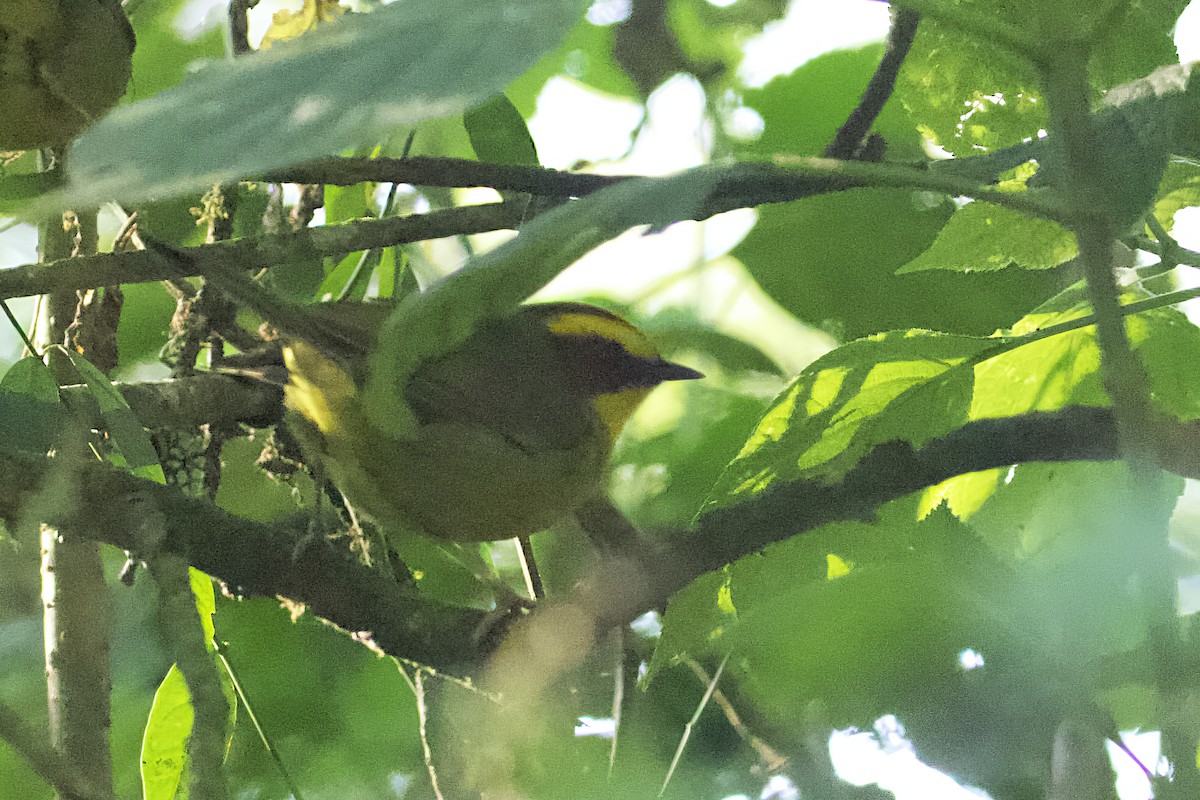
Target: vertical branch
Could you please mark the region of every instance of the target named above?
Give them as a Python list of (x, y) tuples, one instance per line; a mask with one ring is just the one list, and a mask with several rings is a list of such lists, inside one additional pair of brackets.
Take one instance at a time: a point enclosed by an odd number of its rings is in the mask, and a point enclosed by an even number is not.
[(1168, 527), (1169, 515), (1159, 507), (1164, 490), (1157, 454), (1156, 415), (1151, 404), (1146, 372), (1130, 343), (1120, 305), (1120, 288), (1115, 277), (1114, 244), (1120, 231), (1121, 214), (1115, 205), (1100, 137), (1091, 114), (1087, 65), (1089, 50), (1085, 38), (1046, 46), (1039, 64), (1053, 132), (1059, 143), (1064, 166), (1063, 194), (1070, 206), (1071, 228), (1076, 235), (1089, 298), (1095, 316), (1103, 385), (1112, 402), (1121, 452), (1130, 469), (1130, 502), (1121, 523), (1127, 532), (1128, 552), (1139, 584), (1147, 620), (1147, 639), (1154, 658), (1156, 682), (1163, 709), (1164, 751), (1177, 770), (1169, 787), (1170, 797), (1200, 797), (1200, 774), (1195, 767), (1196, 724), (1176, 710), (1186, 708), (1190, 691), (1188, 670), (1184, 667), (1175, 574), (1172, 568)]
[(1072, 228), (1076, 236), (1087, 283), (1088, 295), (1096, 317), (1097, 340), (1101, 350), (1103, 386), (1112, 400), (1124, 454), (1131, 462), (1149, 468), (1154, 462), (1154, 447), (1146, 375), (1127, 338), (1124, 318), (1120, 309), (1120, 292), (1114, 272), (1113, 248), (1118, 232), (1106, 179), (1107, 168), (1090, 110), (1090, 88), (1086, 71), (1088, 51), (1084, 43), (1067, 43), (1056, 46), (1054, 60), (1042, 67), (1043, 83), (1052, 127), (1061, 143), (1059, 152), (1066, 166), (1062, 190), (1071, 205)]
[(235, 57), (243, 55), (251, 51), (249, 40), (249, 27), (247, 14), (249, 10), (257, 5), (260, 0), (234, 0), (230, 4), (228, 12), (230, 41), (229, 39), (231, 52)]
[[(44, 526), (41, 537), (42, 558), (41, 563), (45, 657), (51, 740), (67, 760), (75, 765), (84, 780), (102, 794), (111, 794), (113, 785), (109, 744), (111, 680), (109, 658), (109, 609), (99, 545), (93, 541), (76, 539)], [(62, 344), (78, 303), (74, 292), (63, 292), (43, 298), (35, 345), (44, 353), (48, 346)], [(48, 261), (69, 257), (76, 251), (74, 239), (64, 228), (62, 214), (53, 214), (44, 219), (39, 228), (39, 260)], [(46, 172), (62, 166), (44, 163)], [(60, 368), (55, 378), (67, 379)]]
[[(213, 654), (206, 648), (206, 636), (197, 609), (186, 560), (176, 554), (159, 553), (146, 557), (147, 570), (159, 588), (159, 618), (174, 660), (186, 682), (194, 714), (192, 728), (187, 747), (189, 774), (188, 796), (193, 800), (228, 800), (229, 794), (224, 764), (229, 707), (221, 687), (219, 674)], [(162, 516), (151, 511), (143, 520), (143, 525), (163, 528)]]

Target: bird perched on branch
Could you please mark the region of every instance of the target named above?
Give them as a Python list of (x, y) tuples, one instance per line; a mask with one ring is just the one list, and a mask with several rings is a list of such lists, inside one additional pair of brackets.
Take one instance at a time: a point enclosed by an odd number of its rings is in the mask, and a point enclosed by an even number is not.
[(521, 305), (508, 314), (483, 319), (476, 329), (455, 346), (418, 364), (401, 385), (384, 388), (402, 399), (418, 425), (401, 433), (378, 425), (367, 407), (368, 364), (380, 348), (403, 348), (403, 343), (376, 340), (395, 303), (340, 302), (299, 305), (283, 302), (241, 273), (210, 272), (209, 281), (268, 320), (281, 332), (287, 419), (306, 459), (319, 466), (355, 509), (383, 527), (398, 526), (447, 540), (484, 541), (523, 536), (547, 528), (585, 504), (604, 498), (611, 447), (625, 424), (650, 391), (662, 382), (702, 378), (698, 371), (663, 359), (645, 335), (620, 317), (595, 306), (572, 302)]
[[(696, 370), (664, 360), (643, 333), (616, 315), (589, 304), (562, 302), (521, 306), (514, 314), (487, 321), (458, 348), (420, 365), (405, 386), (398, 386), (419, 423), (416, 438), (397, 438), (371, 424), (361, 402), (367, 352), (391, 305), (329, 303), (306, 307), (310, 336), (285, 338), (284, 357), (289, 376), (284, 396), (303, 452), (324, 468), (353, 506), (381, 524), (398, 523), (444, 539), (482, 541), (525, 535), (547, 528), (604, 491), (612, 445), (628, 419), (653, 388), (664, 381), (702, 378)], [(310, 334), (315, 330), (339, 332), (321, 342)], [(347, 349), (351, 330), (358, 344)]]

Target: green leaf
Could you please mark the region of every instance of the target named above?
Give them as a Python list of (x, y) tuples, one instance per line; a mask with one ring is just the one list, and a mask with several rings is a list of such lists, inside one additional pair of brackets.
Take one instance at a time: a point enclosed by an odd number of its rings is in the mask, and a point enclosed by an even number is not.
[[(1094, 87), (1105, 89), (1136, 79), (1161, 66), (1177, 64), (1179, 58), (1174, 41), (1174, 28), (1180, 16), (1188, 5), (1188, 0), (1134, 0), (1120, 3), (1120, 9), (1116, 15), (1106, 17), (1096, 26), (1088, 72)], [(1075, 7), (1093, 11), (1098, 8), (1098, 4), (1084, 1)], [(1077, 29), (1079, 17), (1067, 18), (1067, 24), (1073, 30)]]
[(385, 531), (386, 541), (412, 573), (423, 596), (435, 602), (464, 606), (485, 607), (495, 600), (495, 594), (478, 576), (486, 574), (479, 552), (478, 545), (447, 542), (407, 531)]
[(921, 331), (897, 331), (851, 342), (812, 363), (772, 404), (738, 455), (713, 488), (709, 502), (724, 505), (763, 490), (776, 481), (818, 476), (836, 478), (848, 470), (869, 447), (898, 437), (917, 446), (966, 422), (972, 395), (972, 360), (995, 345), (994, 340)]
[(888, 329), (925, 328), (966, 334), (986, 334), (1010, 324), (1057, 289), (1060, 278), (1052, 273), (1029, 274), (977, 273), (969, 275), (893, 274), (932, 245), (951, 213), (951, 204), (942, 201), (931, 207), (922, 205), (923, 195), (896, 189), (859, 189), (760, 208), (757, 225), (733, 253), (772, 298), (800, 319), (846, 340)]
[(146, 431), (121, 394), (100, 370), (95, 367), (80, 354), (67, 350), (72, 363), (85, 381), (91, 394), (99, 407), (106, 431), (125, 465), (133, 474), (163, 484), (165, 479), (155, 450)]
[(397, 295), (397, 284), (402, 282), (407, 270), (408, 260), (402, 248), (398, 247), (385, 248), (375, 271), (377, 278), (376, 294), (379, 298), (391, 298)]
[(1200, 206), (1200, 165), (1189, 160), (1175, 159), (1168, 164), (1159, 187), (1153, 212), (1160, 223), (1169, 231), (1173, 228), (1174, 215), (1184, 208)]
[(481, 161), (490, 163), (535, 166), (540, 165), (535, 145), (523, 118), (511, 101), (503, 94), (498, 94), (464, 114), (463, 121), (477, 158)]
[[(708, 502), (722, 506), (760, 492), (777, 480), (818, 477), (834, 480), (847, 472), (868, 449), (888, 441), (906, 441), (917, 447), (972, 420), (1001, 417), (1071, 405), (1106, 405), (1108, 401), (1100, 382), (1100, 356), (1092, 326), (1045, 337), (1023, 337), (1083, 317), (1088, 311), (1081, 286), (1075, 286), (1027, 317), (1005, 337), (977, 338), (918, 331), (897, 331), (856, 341), (835, 350), (810, 365), (772, 404), (739, 454), (715, 486)], [(1200, 359), (1200, 331), (1173, 308), (1159, 308), (1130, 317), (1126, 325), (1131, 342), (1147, 369), (1150, 393), (1156, 407), (1184, 421), (1200, 418), (1200, 386), (1182, 366)], [(951, 510), (964, 515), (988, 495), (995, 481), (980, 485), (977, 479), (964, 475), (927, 491), (926, 509), (948, 500)], [(961, 484), (967, 496), (955, 496)], [(1140, 298), (1128, 293), (1123, 302)]]
[(48, 192), (63, 185), (62, 176), (58, 173), (43, 173), (30, 175), (10, 174), (0, 177), (0, 210), (11, 213), (19, 212), (29, 204)]
[(378, 185), (372, 181), (348, 186), (325, 186), (324, 191), (324, 204), (326, 224), (334, 224), (354, 220), (378, 217), (377, 204), (374, 199), (374, 193)]
[[(1100, 140), (1106, 183), (1111, 189), (1108, 200), (1119, 224), (1129, 225), (1139, 220), (1151, 207), (1171, 156), (1172, 138), (1176, 128), (1176, 119), (1188, 97), (1186, 94), (1170, 93), (1163, 96), (1142, 96), (1112, 107), (1096, 117), (1097, 134)], [(1114, 102), (1123, 101), (1124, 97), (1111, 97)]]
[(940, 231), (930, 248), (900, 269), (896, 274), (905, 274), (927, 270), (947, 270), (961, 272), (992, 271), (1014, 266), (1024, 269), (1049, 269), (1073, 259), (1078, 253), (1073, 234), (1054, 222), (1029, 216), (991, 203), (976, 201), (959, 208)]
[(991, 586), (1003, 572), (967, 528), (944, 512), (923, 522), (909, 521), (906, 532), (898, 523), (861, 534), (873, 538), (903, 538), (913, 546), (912, 551), (852, 566), (849, 574), (838, 578), (820, 577), (796, 580), (788, 575), (812, 573), (791, 548), (734, 565), (730, 582), (731, 601), (737, 609), (737, 625), (729, 629), (730, 648), (738, 654), (756, 698), (778, 720), (799, 718), (804, 707), (819, 701), (837, 727), (866, 724), (925, 693), (937, 693), (964, 676), (955, 668), (959, 651), (971, 646), (986, 652), (1004, 640), (985, 621), (1000, 609), (979, 601), (980, 586), (971, 584), (991, 572)]
[[(895, 95), (923, 132), (938, 145), (956, 156), (963, 157), (1018, 144), (1047, 126), (1046, 112), (1037, 87), (1037, 77), (1031, 67), (994, 41), (966, 34), (924, 17), (897, 81)], [(985, 15), (980, 3), (960, 3), (972, 6)]]
[[(664, 669), (676, 663), (682, 657), (689, 656), (695, 658), (710, 654), (724, 655), (729, 652), (728, 642), (724, 639), (729, 629), (737, 623), (737, 611), (730, 597), (730, 579), (726, 570), (702, 575), (670, 599), (663, 621), (662, 634), (654, 653), (645, 677), (646, 682), (653, 680)], [(789, 583), (796, 579), (793, 575)]]
[[(994, 38), (948, 26), (931, 14), (924, 17), (897, 84), (897, 95), (920, 126), (942, 147), (960, 157), (1014, 145), (1037, 136), (1047, 126), (1044, 105), (1041, 101), (1038, 75), (1029, 63), (1011, 54)], [(1049, 42), (1086, 35), (1092, 46), (1089, 74), (1094, 90), (1102, 91), (1143, 76), (1155, 68), (1177, 62), (1173, 39), (1173, 26), (1187, 3), (1183, 0), (1139, 0), (1123, 3), (1116, 14), (1109, 14), (1113, 4), (1079, 3), (1049, 4), (1035, 0), (998, 4), (975, 0), (959, 0), (953, 4), (957, 11), (974, 15), (986, 25), (990, 21), (1012, 25), (1031, 42)], [(1095, 26), (1094, 33), (1082, 33)]]
[(52, 372), (42, 360), (33, 356), (27, 356), (12, 365), (0, 380), (0, 390), (19, 395), (47, 404), (58, 404), (60, 397)]
[(66, 411), (60, 403), (57, 386), (49, 369), (39, 358), (29, 356), (13, 364), (0, 381), (0, 439), (6, 447), (43, 455), (56, 446), (59, 434), (68, 421)]
[(187, 767), (186, 746), (194, 720), (194, 714), (185, 680), (176, 665), (172, 665), (156, 691), (144, 735), (141, 752), (142, 786), (145, 800), (175, 800), (176, 792), (187, 785), (183, 780)]
[(455, 114), (497, 92), (562, 40), (584, 11), (580, 0), (544, 0), (476, 2), (465, 0), (416, 0), (334, 23), (254, 57), (212, 65), (181, 86), (115, 111), (85, 133), (73, 149), (71, 200), (77, 202), (120, 196), (124, 200), (175, 194), (294, 163), (387, 135), (397, 127)]
[(363, 299), (370, 279), (380, 263), (382, 250), (373, 250), (353, 252), (342, 258), (326, 276), (314, 294), (314, 301), (321, 302), (331, 299)]
[(216, 610), (215, 605), (215, 593), (212, 578), (201, 571), (194, 568), (189, 568), (189, 578), (192, 591), (195, 596), (197, 610), (202, 626), (206, 647), (210, 652), (214, 650), (213, 639), (215, 635), (213, 619)]
[[(1105, 96), (1103, 105), (1093, 114), (1092, 123), (1104, 150), (1103, 164), (1116, 195), (1138, 199), (1124, 203), (1131, 208), (1147, 201), (1166, 166), (1167, 154), (1173, 152), (1183, 155), (1200, 153), (1200, 142), (1195, 133), (1200, 127), (1200, 81), (1192, 81), (1193, 64), (1162, 67), (1141, 78), (1111, 89)], [(1052, 130), (1047, 137), (1027, 137), (1019, 143), (983, 155), (932, 162), (928, 167), (933, 171), (949, 173), (985, 184), (995, 182), (1007, 171), (1032, 160), (1039, 164), (1038, 173), (1028, 182), (1031, 187), (1055, 186), (1058, 182), (1064, 165)], [(1124, 180), (1133, 181), (1134, 191), (1118, 183)]]

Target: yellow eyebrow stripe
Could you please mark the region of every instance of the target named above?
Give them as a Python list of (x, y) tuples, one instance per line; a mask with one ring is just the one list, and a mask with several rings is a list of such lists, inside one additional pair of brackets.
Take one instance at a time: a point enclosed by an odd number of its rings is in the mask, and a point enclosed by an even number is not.
[(626, 351), (635, 356), (651, 358), (658, 356), (658, 352), (647, 338), (633, 326), (618, 317), (596, 309), (600, 314), (574, 310), (557, 315), (547, 322), (547, 326), (552, 333), (563, 335), (593, 335), (614, 341), (622, 346)]

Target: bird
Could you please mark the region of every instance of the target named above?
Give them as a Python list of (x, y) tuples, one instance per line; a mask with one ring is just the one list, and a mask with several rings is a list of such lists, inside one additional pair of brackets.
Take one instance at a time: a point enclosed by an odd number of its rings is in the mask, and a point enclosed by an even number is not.
[(647, 336), (620, 316), (596, 306), (578, 302), (528, 303), (506, 314), (484, 319), (460, 345), (420, 363), (404, 384), (386, 389), (401, 394), (418, 425), (401, 435), (375, 425), (364, 401), (370, 356), (380, 345), (376, 335), (395, 306), (393, 302), (340, 301), (302, 305), (277, 302), (272, 309), (239, 291), (246, 282), (217, 279), (218, 287), (248, 304), (280, 330), (286, 422), (307, 461), (318, 466), (356, 512), (385, 529), (396, 527), (455, 542), (477, 542), (523, 537), (550, 527), (583, 505), (605, 499), (610, 455), (624, 425), (651, 391), (662, 382), (703, 378), (699, 371), (664, 359)]

